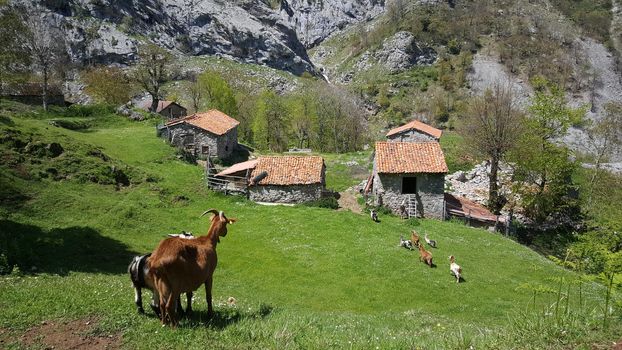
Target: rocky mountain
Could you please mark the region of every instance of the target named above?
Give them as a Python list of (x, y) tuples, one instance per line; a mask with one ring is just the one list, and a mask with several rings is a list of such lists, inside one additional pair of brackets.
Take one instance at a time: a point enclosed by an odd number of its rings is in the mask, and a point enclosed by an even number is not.
[(310, 48), (315, 46), (331, 35), (349, 25), (364, 21), (368, 21), (376, 17), (384, 11), (385, 7), (385, 0), (351, 0), (347, 1), (337, 0), (283, 0), (281, 3), (281, 15), (284, 20), (291, 24), (296, 31), (299, 39), (305, 47)]
[(130, 64), (135, 61), (138, 45), (149, 41), (182, 55), (209, 55), (225, 57), (241, 62), (259, 64), (300, 75), (305, 72), (317, 74), (316, 68), (308, 57), (306, 48), (317, 44), (339, 29), (356, 22), (370, 19), (382, 12), (384, 8), (384, 0), (315, 1), (305, 0), (282, 0), (280, 8), (273, 8), (268, 0), (136, 0), (132, 1), (116, 0), (78, 0), (54, 1), (15, 0), (10, 2), (22, 6), (42, 17), (50, 27), (59, 29), (65, 39), (68, 53), (73, 63)]
[(260, 1), (186, 0), (137, 0), (133, 1), (107, 0), (30, 1), (20, 0), (13, 2), (27, 7), (42, 17), (50, 26), (62, 30), (72, 62), (84, 62), (129, 64), (135, 60), (138, 46), (143, 42), (150, 41), (180, 54), (195, 55), (213, 55), (227, 57), (242, 62), (257, 63), (299, 75), (305, 72), (315, 73), (315, 69), (293, 27), (266, 3)]

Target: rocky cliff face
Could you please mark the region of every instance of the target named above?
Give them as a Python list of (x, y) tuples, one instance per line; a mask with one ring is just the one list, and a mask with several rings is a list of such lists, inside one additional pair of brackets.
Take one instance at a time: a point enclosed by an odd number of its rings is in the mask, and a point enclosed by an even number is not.
[(24, 5), (42, 16), (52, 26), (60, 29), (65, 39), (72, 61), (82, 63), (88, 62), (108, 64), (115, 63), (127, 64), (135, 61), (137, 48), (141, 42), (150, 41), (180, 54), (201, 55), (207, 54), (228, 57), (242, 62), (257, 63), (300, 75), (305, 71), (315, 73), (315, 69), (308, 57), (305, 48), (299, 40), (293, 26), (283, 20), (279, 13), (272, 10), (264, 1), (242, 0), (235, 1), (215, 0), (100, 0), (92, 1), (84, 0), (50, 1), (17, 0), (12, 3)]
[(333, 33), (351, 24), (370, 20), (383, 12), (385, 7), (385, 0), (283, 0), (281, 4), (281, 16), (286, 21), (296, 30), (299, 40), (308, 48), (314, 47)]

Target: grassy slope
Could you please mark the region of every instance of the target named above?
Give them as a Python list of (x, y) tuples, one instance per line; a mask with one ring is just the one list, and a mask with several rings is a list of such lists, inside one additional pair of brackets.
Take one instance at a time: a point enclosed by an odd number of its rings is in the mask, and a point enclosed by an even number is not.
[[(1, 277), (0, 290), (0, 328), (12, 334), (45, 320), (99, 315), (102, 332), (121, 332), (129, 348), (204, 348), (208, 346), (234, 348), (342, 348), (347, 346), (393, 348), (421, 346), (428, 348), (453, 348), (465, 343), (452, 326), (460, 325), (462, 333), (486, 338), (484, 329), (506, 328), (507, 316), (527, 307), (533, 295), (533, 288), (551, 291), (538, 294), (538, 304), (553, 300), (559, 276), (575, 281), (576, 275), (562, 270), (533, 252), (503, 237), (455, 223), (434, 221), (406, 222), (393, 217), (383, 217), (380, 225), (355, 214), (304, 207), (262, 207), (242, 199), (222, 197), (203, 189), (200, 168), (176, 161), (171, 148), (155, 137), (151, 123), (131, 123), (110, 117), (88, 132), (77, 132), (49, 127), (45, 120), (13, 118), (16, 128), (37, 131), (51, 138), (64, 140), (65, 145), (95, 144), (111, 157), (161, 178), (157, 183), (144, 182), (125, 189), (88, 183), (12, 180), (21, 189), (33, 197), (19, 208), (2, 208), (2, 213), (18, 231), (38, 236), (35, 246), (40, 275), (24, 277)], [(188, 230), (200, 234), (207, 230), (207, 220), (198, 217), (201, 212), (214, 206), (239, 219), (219, 245), (219, 266), (215, 275), (216, 320), (205, 321), (206, 307), (202, 290), (196, 297), (196, 313), (177, 330), (161, 329), (156, 318), (135, 315), (133, 304), (133, 295), (125, 269), (132, 255), (150, 251), (166, 233)], [(417, 254), (396, 247), (399, 234), (407, 235), (414, 228), (439, 240), (439, 248), (433, 251), (438, 268), (431, 269), (418, 262)], [(464, 269), (466, 282), (457, 286), (448, 271), (447, 257), (455, 254)], [(602, 289), (592, 283), (584, 290), (592, 307), (602, 298)], [(236, 308), (225, 307), (225, 299), (233, 295), (238, 301)], [(178, 195), (186, 196), (188, 201), (174, 201)]]

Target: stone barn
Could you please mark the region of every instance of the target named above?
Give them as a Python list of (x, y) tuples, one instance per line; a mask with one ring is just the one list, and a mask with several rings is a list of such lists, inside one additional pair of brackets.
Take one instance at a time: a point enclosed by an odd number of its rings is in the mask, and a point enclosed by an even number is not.
[(413, 120), (413, 121), (389, 131), (386, 135), (389, 142), (428, 142), (439, 141), (442, 134), (442, 131), (417, 120)]
[[(156, 112), (164, 117), (169, 120), (183, 117), (187, 115), (187, 109), (175, 102), (171, 101), (159, 101)], [(151, 107), (152, 100), (147, 100), (141, 107), (148, 111)]]
[(166, 139), (173, 145), (182, 148), (200, 158), (217, 157), (221, 159), (225, 159), (231, 156), (232, 152), (238, 147), (237, 136), (237, 129), (239, 122), (220, 111), (216, 110), (209, 110), (208, 112), (195, 114), (182, 118), (169, 121), (162, 126), (158, 126), (158, 134)]
[(403, 217), (423, 217), (443, 219), (445, 215), (444, 210), (444, 178), (448, 170), (440, 144), (436, 142), (377, 142), (375, 152), (370, 190), (374, 196), (374, 205), (380, 205), (388, 208), (394, 213)]
[(259, 202), (282, 203), (300, 203), (319, 200), (325, 188), (325, 166), (323, 158), (318, 156), (267, 156), (259, 158), (250, 176), (249, 191), (249, 198), (254, 201)]

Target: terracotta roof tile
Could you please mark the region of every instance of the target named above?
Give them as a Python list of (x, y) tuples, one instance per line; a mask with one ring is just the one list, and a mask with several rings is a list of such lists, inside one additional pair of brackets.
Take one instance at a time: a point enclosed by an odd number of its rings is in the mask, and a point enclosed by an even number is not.
[(442, 150), (439, 143), (435, 142), (423, 142), (419, 143), (409, 142), (376, 142), (375, 158), (377, 173), (447, 173), (448, 170)]
[(238, 121), (218, 110), (213, 109), (203, 113), (199, 113), (170, 121), (164, 124), (170, 126), (176, 125), (184, 122), (217, 135), (222, 135), (239, 125)]
[(256, 166), (251, 175), (251, 179), (265, 171), (269, 175), (259, 181), (258, 185), (286, 185), (309, 184), (323, 183), (324, 179), (324, 161), (322, 157), (316, 156), (268, 156), (259, 158)]
[(417, 130), (438, 139), (442, 136), (442, 130), (437, 129), (431, 126), (417, 120), (412, 121), (399, 127), (393, 129), (389, 131), (386, 135), (387, 137), (410, 130)]

